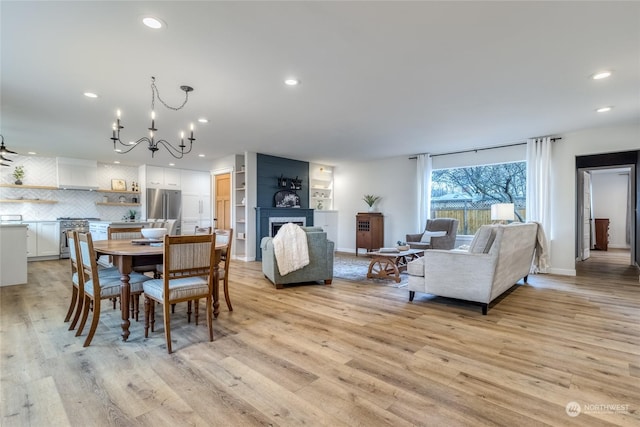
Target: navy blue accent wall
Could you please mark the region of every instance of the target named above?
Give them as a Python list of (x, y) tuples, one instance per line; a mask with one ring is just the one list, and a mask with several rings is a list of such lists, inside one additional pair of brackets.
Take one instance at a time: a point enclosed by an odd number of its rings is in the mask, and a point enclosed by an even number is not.
[(278, 179), (281, 175), (287, 178), (297, 178), (302, 180), (302, 188), (295, 193), (300, 197), (301, 208), (309, 209), (309, 163), (306, 162), (257, 153), (257, 207), (275, 207), (274, 200), (275, 193), (283, 189), (278, 186)]

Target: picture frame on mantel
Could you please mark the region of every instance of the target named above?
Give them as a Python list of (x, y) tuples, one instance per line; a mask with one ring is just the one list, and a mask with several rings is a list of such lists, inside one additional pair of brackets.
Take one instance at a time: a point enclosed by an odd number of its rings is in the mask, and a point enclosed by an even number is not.
[(112, 179), (111, 182), (111, 189), (117, 191), (126, 191), (126, 181), (122, 179)]

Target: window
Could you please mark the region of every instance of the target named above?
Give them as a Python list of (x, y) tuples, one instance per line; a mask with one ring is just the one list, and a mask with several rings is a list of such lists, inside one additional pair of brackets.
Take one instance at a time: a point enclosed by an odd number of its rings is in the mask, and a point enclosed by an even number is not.
[(491, 223), (490, 213), (491, 205), (497, 203), (515, 203), (515, 216), (517, 221), (524, 221), (526, 202), (526, 161), (434, 170), (432, 174), (431, 213), (432, 218), (455, 218), (459, 220), (458, 234), (467, 235), (473, 235), (481, 225)]

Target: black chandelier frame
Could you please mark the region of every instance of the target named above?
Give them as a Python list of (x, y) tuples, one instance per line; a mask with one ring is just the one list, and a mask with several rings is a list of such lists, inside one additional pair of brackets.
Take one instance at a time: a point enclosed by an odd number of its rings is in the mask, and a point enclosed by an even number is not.
[[(195, 141), (193, 124), (191, 124), (190, 135), (186, 138), (188, 142), (188, 150), (185, 142), (184, 133), (182, 133), (180, 143), (177, 147), (170, 142), (164, 139), (155, 140), (154, 135), (158, 130), (155, 126), (155, 101), (156, 97), (166, 108), (177, 111), (183, 108), (188, 101), (189, 93), (194, 90), (191, 86), (183, 85), (179, 88), (185, 92), (185, 98), (182, 104), (176, 108), (169, 105), (161, 99), (159, 92), (155, 83), (155, 77), (151, 77), (151, 90), (152, 94), (151, 107), (151, 125), (148, 129), (150, 134), (149, 137), (143, 137), (131, 143), (125, 143), (120, 140), (120, 132), (124, 127), (121, 123), (119, 109), (117, 113), (116, 121), (113, 125), (113, 133), (110, 139), (113, 141), (114, 151), (120, 154), (125, 154), (131, 151), (142, 143), (146, 143), (148, 148), (151, 152), (153, 157), (160, 147), (164, 147), (174, 158), (181, 159), (192, 151), (194, 141)], [(119, 144), (127, 149), (118, 149), (118, 144)]]

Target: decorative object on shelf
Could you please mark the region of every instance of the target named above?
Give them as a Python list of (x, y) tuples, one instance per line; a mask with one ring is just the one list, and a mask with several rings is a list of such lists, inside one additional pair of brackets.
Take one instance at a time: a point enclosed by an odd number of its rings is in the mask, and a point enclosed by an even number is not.
[(112, 179), (111, 182), (111, 186), (112, 190), (121, 191), (126, 191), (126, 181), (121, 179)]
[(16, 166), (12, 174), (15, 180), (15, 184), (18, 185), (22, 185), (22, 179), (24, 178), (25, 174), (24, 167), (22, 166)]
[(295, 179), (290, 179), (291, 185), (291, 189), (296, 190), (300, 190), (302, 187), (302, 180), (298, 179), (298, 177), (297, 175)]
[(365, 194), (362, 199), (369, 207), (369, 211), (373, 213), (375, 201), (376, 202), (382, 197), (378, 196)]
[[(164, 147), (174, 158), (181, 159), (186, 154), (191, 152), (193, 143), (195, 140), (193, 132), (194, 127), (192, 122), (190, 126), (190, 135), (187, 139), (189, 142), (189, 147), (187, 151), (184, 139), (184, 132), (181, 132), (181, 137), (180, 144), (176, 147), (168, 141), (163, 139), (157, 140), (154, 139), (154, 133), (158, 130), (155, 126), (155, 101), (156, 97), (166, 108), (177, 111), (183, 108), (186, 104), (188, 100), (189, 92), (193, 91), (192, 87), (184, 85), (179, 88), (185, 92), (185, 98), (182, 104), (177, 107), (173, 107), (164, 102), (161, 98), (155, 82), (155, 77), (151, 77), (151, 89), (152, 93), (151, 106), (151, 125), (149, 129), (149, 137), (143, 137), (132, 143), (125, 143), (120, 140), (120, 130), (124, 128), (121, 124), (120, 119), (120, 110), (117, 110), (117, 121), (113, 125), (113, 136), (110, 138), (113, 142), (115, 151), (121, 154), (127, 153), (143, 142), (148, 144), (148, 148), (152, 153), (152, 158), (158, 150), (160, 146)], [(117, 143), (127, 148), (125, 149), (117, 149)]]
[(120, 196), (119, 198), (119, 202), (121, 203), (125, 203), (126, 201), (126, 200), (125, 196)]
[(4, 138), (1, 134), (0, 136), (1, 140), (0, 149), (0, 159), (2, 162), (0, 162), (0, 166), (5, 166), (9, 167), (10, 165), (3, 163), (5, 161), (10, 162), (14, 161), (10, 159), (3, 156), (6, 156), (4, 155), (19, 154), (15, 152), (7, 149), (4, 143)]
[(295, 192), (287, 190), (283, 190), (275, 193), (274, 198), (275, 203), (275, 207), (296, 208), (300, 208), (300, 198)]
[(297, 178), (290, 178), (284, 177), (281, 175), (282, 176), (278, 178), (278, 187), (285, 188), (289, 188), (292, 190), (300, 190), (302, 187), (302, 180), (298, 178), (298, 176), (295, 177)]
[(322, 210), (323, 208), (322, 202), (320, 199), (317, 204), (317, 208), (318, 210)]
[(108, 203), (109, 199), (108, 200), (108, 195), (107, 197), (106, 195), (102, 197), (102, 202), (104, 203)]
[(400, 251), (405, 251), (410, 249), (410, 247), (407, 243), (407, 242), (400, 240), (398, 240), (397, 243), (397, 249)]

